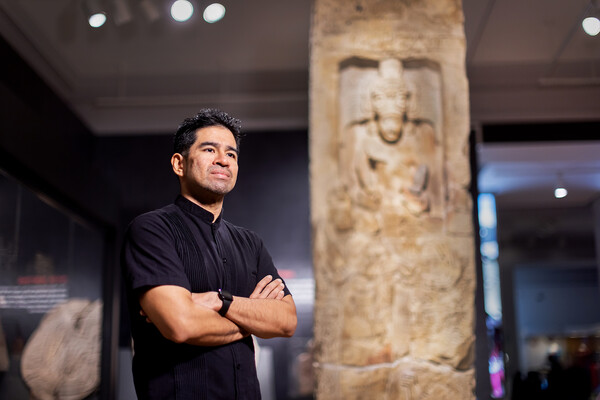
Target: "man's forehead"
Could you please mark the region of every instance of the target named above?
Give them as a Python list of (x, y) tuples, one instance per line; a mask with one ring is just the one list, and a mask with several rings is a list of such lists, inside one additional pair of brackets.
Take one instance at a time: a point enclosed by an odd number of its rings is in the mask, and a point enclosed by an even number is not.
[(218, 138), (220, 142), (229, 142), (229, 144), (236, 144), (235, 136), (229, 129), (223, 126), (219, 125), (214, 125), (216, 126), (211, 126), (200, 128), (196, 130), (196, 143), (201, 143), (207, 138), (215, 138), (213, 140)]

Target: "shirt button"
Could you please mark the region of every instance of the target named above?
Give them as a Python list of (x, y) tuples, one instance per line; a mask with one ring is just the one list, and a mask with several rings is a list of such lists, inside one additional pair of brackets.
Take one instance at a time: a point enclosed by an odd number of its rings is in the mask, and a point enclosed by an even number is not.
[(239, 371), (241, 368), (241, 364), (238, 363), (236, 366), (236, 367)]
[(225, 258), (222, 259), (223, 263), (227, 263), (227, 259)]

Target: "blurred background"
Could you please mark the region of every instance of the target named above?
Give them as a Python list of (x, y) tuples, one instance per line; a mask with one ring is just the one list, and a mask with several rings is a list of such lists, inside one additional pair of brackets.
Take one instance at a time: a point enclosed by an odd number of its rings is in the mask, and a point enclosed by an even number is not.
[[(117, 257), (122, 233), (133, 216), (172, 202), (179, 187), (170, 169), (171, 137), (180, 121), (205, 106), (218, 107), (241, 119), (247, 135), (242, 144), (238, 185), (225, 204), (225, 218), (259, 232), (294, 294), (301, 322), (294, 339), (261, 341), (261, 381), (265, 399), (312, 399), (311, 350), (313, 291), (309, 212), (308, 125), (311, 0), (222, 1), (226, 14), (219, 21), (207, 22), (203, 14), (209, 2), (191, 1), (194, 13), (187, 20), (172, 11), (173, 0), (18, 0), (0, 0), (0, 171), (0, 317), (3, 339), (0, 349), (0, 398), (25, 399), (30, 395), (18, 367), (27, 341), (51, 306), (74, 297), (104, 300), (100, 389), (91, 397), (127, 399), (131, 398), (129, 331), (121, 294)], [(598, 280), (600, 228), (600, 37), (585, 33), (581, 21), (599, 13), (598, 4), (585, 0), (463, 0), (467, 47), (466, 62), (471, 108), (471, 153), (474, 203), (479, 206), (480, 257), (477, 305), (477, 398), (507, 398), (531, 382), (536, 390), (546, 390), (553, 359), (564, 368), (583, 366), (589, 377), (590, 392), (598, 386), (600, 319)], [(98, 6), (105, 12), (105, 24), (93, 28), (88, 20)], [(555, 198), (556, 187), (566, 188), (567, 197)]]

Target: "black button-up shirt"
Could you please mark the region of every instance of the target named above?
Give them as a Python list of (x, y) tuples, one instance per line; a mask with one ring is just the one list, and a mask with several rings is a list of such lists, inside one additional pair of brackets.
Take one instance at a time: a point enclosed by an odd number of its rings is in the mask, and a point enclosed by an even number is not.
[(261, 239), (254, 232), (232, 225), (220, 217), (214, 222), (212, 213), (179, 196), (173, 204), (137, 217), (130, 225), (126, 235), (122, 251), (122, 263), (124, 270), (131, 317), (134, 346), (133, 371), (136, 391), (140, 399), (261, 399), (256, 371), (253, 345), (251, 337), (226, 345), (212, 347), (177, 344), (164, 338), (154, 325), (147, 323), (140, 314), (139, 295), (145, 290), (158, 285), (179, 285), (193, 292), (215, 291), (222, 288), (237, 296), (249, 297), (259, 280), (268, 275), (278, 278), (278, 273)]

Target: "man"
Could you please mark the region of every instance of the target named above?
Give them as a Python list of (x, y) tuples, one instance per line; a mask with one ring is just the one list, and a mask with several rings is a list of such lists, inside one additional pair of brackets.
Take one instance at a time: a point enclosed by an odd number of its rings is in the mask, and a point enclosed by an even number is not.
[(137, 217), (127, 231), (122, 253), (132, 324), (134, 344), (133, 376), (137, 394), (140, 399), (261, 399), (255, 365), (252, 335), (262, 338), (293, 336), (297, 323), (295, 304), (260, 238), (249, 230), (232, 225), (222, 218), (223, 197), (232, 190), (237, 180), (240, 133), (240, 122), (219, 110), (203, 109), (196, 116), (184, 120), (174, 138), (174, 154), (171, 160), (173, 170), (179, 179), (181, 192), (173, 204)]

